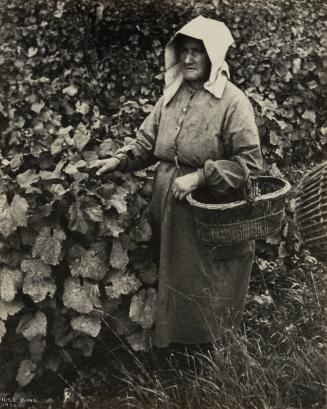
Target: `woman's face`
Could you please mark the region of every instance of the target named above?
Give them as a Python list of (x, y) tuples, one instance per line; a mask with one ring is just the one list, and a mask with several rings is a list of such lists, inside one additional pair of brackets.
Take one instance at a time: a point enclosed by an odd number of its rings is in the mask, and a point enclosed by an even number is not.
[(179, 49), (179, 60), (181, 64), (183, 74), (185, 79), (189, 81), (199, 82), (203, 82), (207, 80), (209, 76), (211, 64), (203, 43), (201, 40), (190, 38), (181, 39), (181, 43)]

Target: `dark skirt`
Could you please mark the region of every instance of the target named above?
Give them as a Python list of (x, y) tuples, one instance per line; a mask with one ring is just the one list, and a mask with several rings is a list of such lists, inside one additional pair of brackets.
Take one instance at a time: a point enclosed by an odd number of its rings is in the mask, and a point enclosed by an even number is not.
[(211, 342), (219, 336), (221, 326), (226, 326), (239, 323), (243, 311), (254, 255), (254, 243), (246, 243), (241, 245), (226, 247), (216, 247), (212, 244), (206, 244), (198, 240), (195, 228), (192, 209), (186, 200), (180, 201), (175, 199), (172, 195), (171, 187), (175, 178), (188, 172), (190, 170), (176, 168), (172, 163), (161, 162), (156, 171), (152, 201), (150, 207), (150, 217), (153, 227), (155, 243), (158, 247), (159, 255), (159, 274), (158, 297), (153, 344), (158, 347), (166, 347), (172, 343), (198, 344)]

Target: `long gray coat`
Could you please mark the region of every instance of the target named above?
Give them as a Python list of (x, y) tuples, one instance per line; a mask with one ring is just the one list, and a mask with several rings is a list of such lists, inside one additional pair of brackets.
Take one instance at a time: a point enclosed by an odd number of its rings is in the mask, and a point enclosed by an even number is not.
[[(160, 98), (153, 110), (143, 123), (135, 141), (121, 149), (115, 155), (121, 159), (121, 169), (126, 171), (140, 169), (159, 161), (156, 171), (150, 212), (157, 243), (160, 248), (158, 303), (156, 314), (154, 345), (164, 348), (173, 342), (192, 343), (206, 343), (219, 336), (219, 327), (227, 324), (226, 316), (234, 322), (239, 320), (243, 309), (252, 265), (254, 248), (252, 243), (220, 248), (202, 243), (197, 239), (191, 207), (186, 200), (180, 201), (173, 197), (171, 187), (175, 178), (189, 172), (202, 169), (207, 188), (228, 196), (229, 191), (242, 186), (244, 182), (243, 174), (237, 162), (230, 159), (235, 155), (241, 156), (252, 173), (261, 169), (261, 156), (259, 139), (252, 107), (244, 93), (228, 80), (221, 99), (217, 98), (205, 89), (194, 90), (184, 82), (169, 103), (164, 105), (164, 99)], [(177, 156), (179, 167), (175, 166)]]

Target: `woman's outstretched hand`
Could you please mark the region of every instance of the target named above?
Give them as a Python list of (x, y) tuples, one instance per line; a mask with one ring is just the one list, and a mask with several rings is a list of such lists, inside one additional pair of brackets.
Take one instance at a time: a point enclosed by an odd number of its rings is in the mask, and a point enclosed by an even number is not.
[(197, 172), (193, 172), (177, 178), (176, 178), (173, 184), (172, 190), (173, 196), (177, 199), (181, 200), (185, 198), (186, 195), (196, 189), (200, 184), (200, 177), (198, 173)]
[(120, 163), (120, 160), (117, 158), (113, 157), (111, 158), (98, 160), (95, 164), (95, 166), (101, 168), (95, 173), (99, 176), (100, 176), (105, 173), (113, 172), (113, 171), (117, 170), (118, 167)]

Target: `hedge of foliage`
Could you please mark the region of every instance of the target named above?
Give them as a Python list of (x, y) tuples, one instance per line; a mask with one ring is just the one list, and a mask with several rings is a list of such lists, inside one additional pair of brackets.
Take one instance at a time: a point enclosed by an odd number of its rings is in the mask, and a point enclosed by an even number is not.
[(26, 354), (18, 369), (17, 382), (22, 387), (47, 370), (57, 370), (62, 360), (71, 360), (77, 354), (91, 355), (94, 341), (104, 325), (109, 325), (116, 334), (126, 336), (134, 349), (146, 349), (153, 322), (153, 307), (156, 297), (157, 267), (149, 249), (151, 230), (146, 218), (147, 203), (151, 194), (151, 181), (148, 173), (142, 171), (127, 175), (118, 172), (102, 178), (95, 177), (94, 162), (111, 154), (124, 143), (128, 142), (161, 93), (163, 84), (163, 47), (174, 30), (196, 15), (200, 14), (225, 21), (235, 37), (236, 47), (230, 50), (228, 57), (234, 82), (247, 93), (255, 107), (267, 165), (287, 166), (320, 158), (327, 141), (326, 109), (322, 102), (326, 96), (327, 76), (323, 69), (327, 64), (323, 49), (323, 7), (320, 1), (240, 1), (225, 0), (208, 3), (137, 1), (88, 2), (31, 0), (23, 3), (17, 0), (1, 0), (0, 25), (0, 75), (1, 79), (0, 122), (1, 131), (0, 232), (0, 337), (10, 342), (10, 333), (5, 335), (9, 323), (25, 341)]

